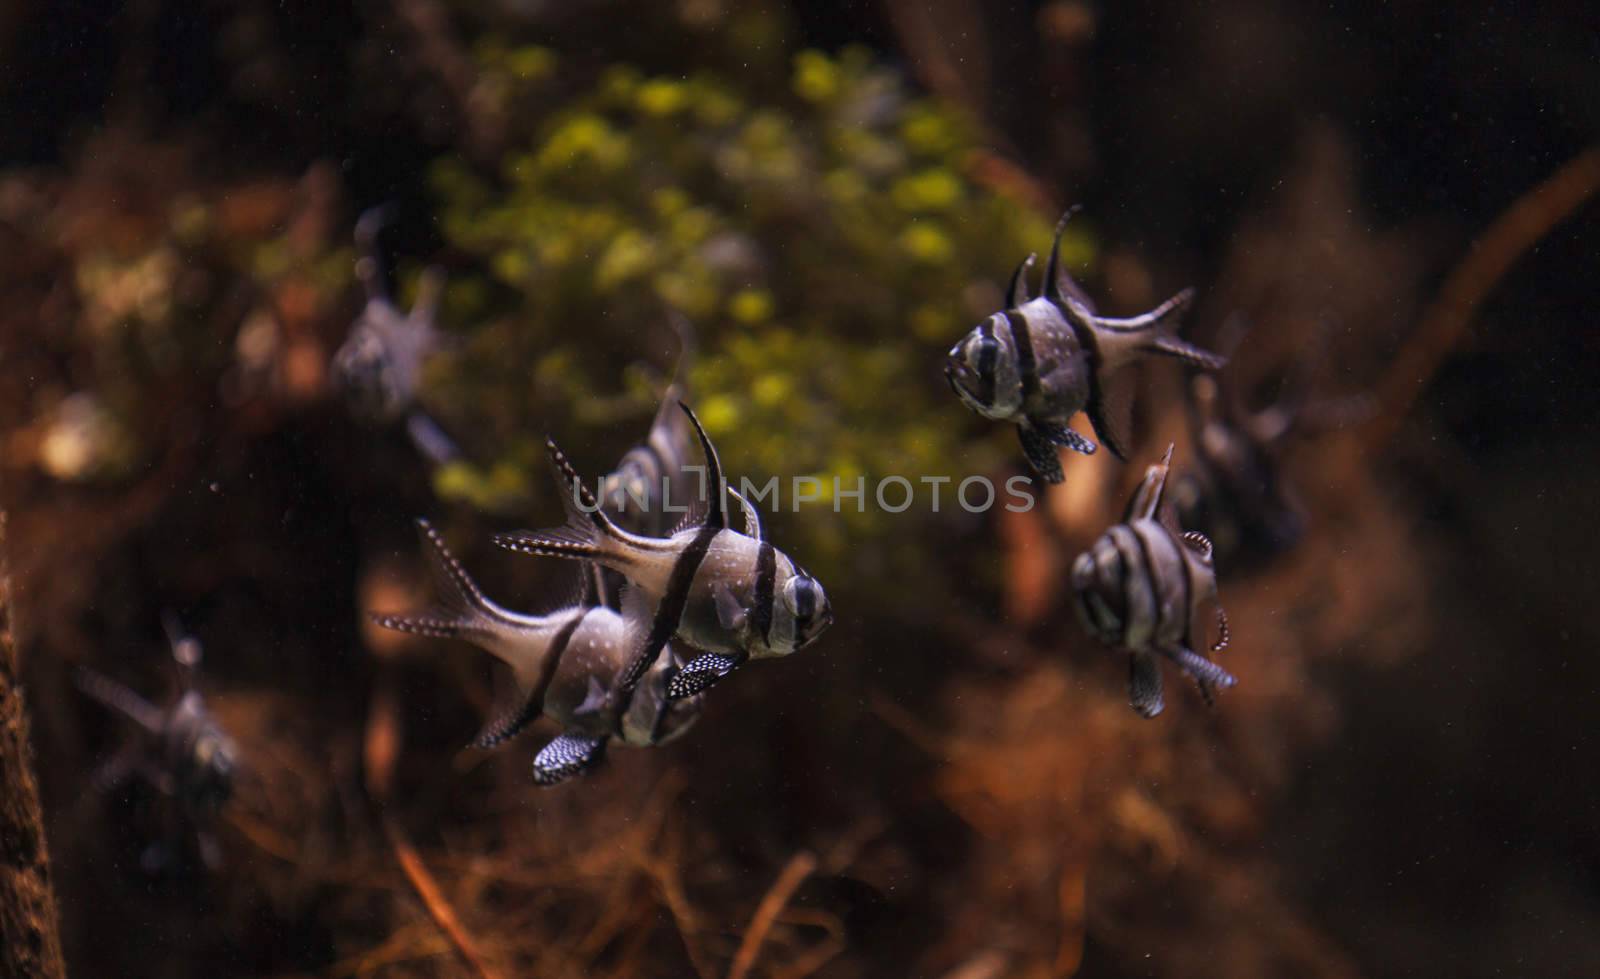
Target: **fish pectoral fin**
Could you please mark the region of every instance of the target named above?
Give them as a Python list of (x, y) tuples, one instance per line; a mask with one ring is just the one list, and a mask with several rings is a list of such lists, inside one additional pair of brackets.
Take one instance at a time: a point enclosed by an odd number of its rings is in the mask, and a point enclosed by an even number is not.
[(669, 701), (678, 701), (703, 692), (727, 676), (743, 663), (745, 657), (718, 653), (705, 653), (685, 664), (668, 682), (666, 692)]
[(1219, 665), (1183, 646), (1177, 646), (1167, 651), (1168, 655), (1189, 675), (1196, 681), (1208, 705), (1212, 703), (1214, 692), (1221, 689), (1226, 689), (1236, 685), (1236, 679)]
[(1134, 652), (1130, 658), (1130, 673), (1129, 684), (1130, 704), (1137, 713), (1146, 718), (1154, 718), (1164, 710), (1164, 702), (1159, 665), (1154, 655), (1147, 652)]
[(601, 712), (605, 708), (608, 696), (608, 691), (592, 673), (587, 679), (587, 685), (585, 697), (581, 704), (573, 711), (576, 716), (585, 716)]
[(747, 611), (734, 594), (730, 586), (723, 582), (719, 582), (713, 587), (713, 591), (719, 622), (724, 629), (736, 633), (742, 632), (748, 619)]
[(1093, 455), (1098, 447), (1096, 443), (1066, 425), (1044, 422), (1031, 422), (1032, 427), (1053, 445), (1064, 447), (1085, 455)]
[(1018, 426), (1019, 435), (1024, 453), (1031, 468), (1048, 484), (1058, 484), (1064, 482), (1064, 475), (1055, 446), (1040, 431), (1028, 424)]
[(533, 772), (535, 783), (544, 786), (555, 785), (571, 777), (589, 772), (602, 760), (606, 743), (606, 738), (563, 733), (554, 739), (539, 752), (533, 763)]

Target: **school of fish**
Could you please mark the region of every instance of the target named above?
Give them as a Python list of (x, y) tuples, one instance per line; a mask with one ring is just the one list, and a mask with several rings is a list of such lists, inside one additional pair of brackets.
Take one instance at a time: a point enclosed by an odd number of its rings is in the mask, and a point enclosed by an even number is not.
[[(475, 738), (477, 748), (497, 748), (544, 718), (557, 729), (531, 763), (535, 783), (553, 785), (594, 770), (612, 742), (640, 748), (667, 744), (691, 729), (718, 684), (752, 661), (788, 656), (817, 642), (835, 619), (829, 596), (815, 576), (768, 539), (759, 511), (729, 485), (719, 454), (688, 402), (687, 369), (693, 350), (693, 329), (673, 313), (680, 351), (676, 372), (646, 433), (591, 490), (553, 438), (546, 441), (566, 519), (558, 528), (496, 534), (493, 543), (515, 553), (576, 563), (572, 593), (536, 613), (511, 611), (487, 597), (428, 520), (415, 522), (436, 595), (433, 606), (411, 614), (371, 616), (386, 630), (474, 645), (500, 662), (509, 676), (501, 706)], [(1059, 222), (1037, 297), (1028, 284), (1036, 256), (1025, 257), (1011, 278), (1006, 308), (985, 318), (947, 352), (943, 374), (960, 401), (981, 417), (1016, 426), (1028, 468), (1047, 485), (1064, 481), (1059, 449), (1093, 455), (1098, 443), (1070, 426), (1082, 411), (1099, 441), (1124, 461), (1132, 449), (1114, 385), (1122, 370), (1152, 357), (1174, 358), (1187, 369), (1184, 394), (1200, 465), (1179, 478), (1172, 475), (1173, 446), (1149, 469), (1123, 515), (1070, 564), (1070, 603), (1089, 636), (1127, 655), (1129, 703), (1142, 717), (1155, 718), (1166, 706), (1160, 664), (1164, 659), (1193, 680), (1206, 704), (1238, 681), (1211, 658), (1231, 641), (1217, 590), (1219, 548), (1206, 533), (1179, 524), (1224, 525), (1230, 555), (1250, 544), (1287, 548), (1299, 537), (1299, 517), (1278, 486), (1267, 450), (1312, 413), (1297, 401), (1245, 419), (1230, 410), (1214, 375), (1229, 359), (1180, 339), (1176, 328), (1194, 293), (1185, 289), (1146, 313), (1126, 318), (1105, 317), (1061, 262), (1061, 238), (1072, 210)], [(370, 425), (403, 422), (419, 453), (436, 465), (458, 458), (461, 450), (422, 410), (418, 396), (425, 361), (447, 344), (435, 321), (443, 276), (433, 268), (424, 273), (413, 309), (401, 314), (392, 300), (392, 274), (376, 241), (387, 215), (381, 209), (364, 215), (357, 226), (358, 272), (368, 300), (331, 366), (351, 415)], [(140, 774), (174, 798), (200, 834), (231, 794), (239, 752), (191, 684), (199, 643), (169, 624), (173, 655), (183, 667), (184, 689), (174, 706), (159, 709), (118, 682), (85, 668), (77, 676), (83, 693), (136, 724), (141, 736), (105, 765), (101, 785)]]

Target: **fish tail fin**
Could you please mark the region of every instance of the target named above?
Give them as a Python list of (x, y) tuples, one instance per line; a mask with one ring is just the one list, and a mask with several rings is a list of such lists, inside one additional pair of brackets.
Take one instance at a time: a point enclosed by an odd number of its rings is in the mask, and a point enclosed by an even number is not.
[(557, 481), (561, 488), (559, 494), (567, 519), (565, 526), (537, 531), (525, 531), (495, 535), (494, 542), (499, 546), (520, 553), (580, 560), (593, 560), (603, 564), (610, 555), (610, 545), (623, 537), (622, 532), (602, 510), (592, 491), (585, 485), (568, 459), (552, 439), (547, 439), (547, 450), (556, 471)]
[(466, 638), (491, 632), (493, 624), (503, 611), (485, 596), (448, 548), (437, 530), (426, 519), (417, 519), (416, 525), (438, 597), (436, 605), (424, 614), (409, 616), (372, 614), (372, 622), (391, 630), (435, 638)]
[(132, 721), (152, 733), (158, 732), (162, 725), (161, 711), (130, 688), (93, 669), (80, 665), (73, 672), (73, 680), (78, 689), (92, 700)]
[(1157, 355), (1171, 357), (1203, 370), (1217, 370), (1226, 364), (1227, 358), (1189, 343), (1178, 336), (1177, 332), (1182, 315), (1192, 303), (1195, 294), (1193, 288), (1182, 290), (1152, 310), (1136, 317), (1122, 318), (1095, 317), (1092, 322), (1102, 349), (1113, 365), (1137, 359), (1141, 355)]
[(372, 613), (368, 616), (372, 622), (384, 628), (403, 633), (431, 638), (450, 639), (460, 638), (467, 630), (469, 623), (461, 617), (452, 615), (446, 610), (441, 609), (430, 613), (413, 616), (403, 616)]
[(1150, 339), (1144, 349), (1151, 353), (1175, 358), (1190, 366), (1209, 371), (1216, 371), (1227, 364), (1226, 358), (1189, 343), (1172, 334), (1157, 334)]
[(1195, 293), (1192, 287), (1179, 292), (1148, 314), (1152, 321), (1149, 335), (1145, 348), (1148, 352), (1177, 359), (1190, 366), (1209, 371), (1219, 370), (1227, 363), (1228, 358), (1185, 341), (1177, 335), (1182, 315), (1192, 303)]

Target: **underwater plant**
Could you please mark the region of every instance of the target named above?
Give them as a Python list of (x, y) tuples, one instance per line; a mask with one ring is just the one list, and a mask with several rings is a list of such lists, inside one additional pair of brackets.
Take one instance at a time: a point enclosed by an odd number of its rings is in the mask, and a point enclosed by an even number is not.
[[(889, 475), (959, 477), (1001, 465), (1004, 456), (956, 419), (939, 373), (939, 354), (952, 330), (998, 303), (999, 261), (1050, 230), (1028, 206), (978, 179), (976, 133), (957, 110), (911, 93), (863, 50), (796, 53), (782, 92), (752, 93), (761, 80), (708, 70), (661, 76), (618, 64), (528, 127), (527, 139), (492, 176), (447, 158), (434, 172), (447, 245), (481, 265), (479, 275), (455, 273), (445, 298), (446, 321), (465, 325), (462, 345), (431, 377), (448, 428), (478, 433), (479, 463), (446, 466), (434, 481), (443, 496), (519, 512), (543, 464), (538, 440), (547, 430), (588, 430), (609, 456), (642, 436), (658, 398), (659, 372), (637, 370), (639, 360), (666, 365), (676, 345), (664, 313), (674, 309), (694, 324), (700, 353), (687, 377), (706, 429), (749, 470), (729, 473), (730, 481), (802, 478), (812, 497), (804, 504), (780, 492), (776, 521), (797, 524), (820, 576), (859, 574), (922, 581), (926, 570), (903, 549), (883, 546), (921, 526), (915, 515), (891, 520), (851, 491)], [(558, 71), (562, 55), (536, 48), (484, 55), (486, 70), (535, 86)], [(1081, 266), (1090, 246), (1076, 229), (1063, 243), (1064, 261)]]

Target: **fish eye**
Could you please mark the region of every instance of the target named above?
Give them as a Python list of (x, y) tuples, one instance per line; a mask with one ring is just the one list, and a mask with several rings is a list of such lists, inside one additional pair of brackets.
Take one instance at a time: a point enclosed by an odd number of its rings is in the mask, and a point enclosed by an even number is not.
[(784, 598), (786, 607), (795, 617), (798, 622), (808, 621), (815, 612), (816, 604), (816, 591), (813, 580), (806, 576), (797, 574), (789, 579), (784, 585)]
[(832, 621), (831, 608), (823, 588), (816, 580), (808, 575), (797, 574), (786, 582), (783, 591), (784, 604), (794, 617), (797, 636), (806, 639), (812, 638)]

